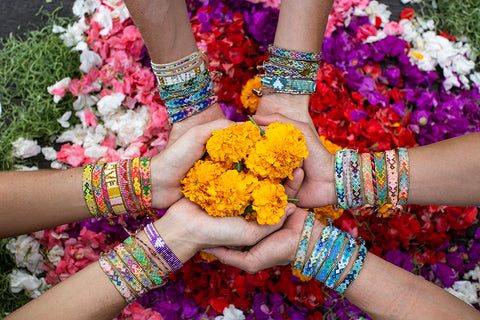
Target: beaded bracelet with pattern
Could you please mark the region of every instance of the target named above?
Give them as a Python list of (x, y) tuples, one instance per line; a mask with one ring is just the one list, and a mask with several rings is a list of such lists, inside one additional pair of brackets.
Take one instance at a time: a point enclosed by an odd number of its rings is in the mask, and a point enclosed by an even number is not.
[(343, 169), (344, 183), (345, 193), (347, 201), (347, 207), (350, 208), (352, 207), (353, 197), (351, 178), (351, 165), (350, 167), (351, 156), (352, 150), (346, 149), (344, 153), (343, 154)]
[(322, 282), (325, 281), (328, 274), (331, 270), (345, 242), (345, 235), (339, 231), (339, 235), (328, 252), (326, 253), (326, 257), (324, 262), (317, 272), (315, 276), (316, 279)]
[(339, 259), (338, 263), (337, 263), (335, 268), (327, 278), (325, 285), (330, 288), (333, 288), (336, 282), (349, 263), (351, 257), (356, 246), (356, 240), (350, 234), (346, 234), (349, 240), (343, 253)]
[(117, 290), (127, 303), (133, 303), (136, 299), (132, 292), (124, 281), (114, 269), (105, 256), (103, 253), (99, 261), (100, 266), (104, 272), (108, 277)]
[(320, 61), (321, 57), (321, 53), (302, 52), (302, 51), (291, 50), (278, 47), (273, 45), (269, 45), (268, 49), (267, 49), (269, 54), (272, 54), (281, 57), (296, 60), (300, 60), (317, 62)]
[(355, 151), (351, 153), (351, 158), (350, 162), (351, 168), (351, 173), (352, 195), (352, 207), (355, 208), (362, 206), (361, 187), (360, 172), (359, 167), (359, 163), (357, 151), (355, 149)]
[(335, 157), (335, 180), (337, 200), (338, 205), (340, 208), (347, 209), (348, 207), (346, 201), (344, 185), (343, 161), (343, 153), (346, 151), (340, 150), (336, 152)]
[(315, 220), (315, 212), (310, 211), (305, 220), (304, 227), (301, 234), (299, 243), (296, 256), (293, 267), (293, 269), (298, 270), (302, 269), (305, 262), (306, 255), (308, 247), (309, 242), (311, 237), (313, 227)]
[(337, 287), (333, 289), (339, 294), (343, 294), (345, 290), (349, 287), (356, 278), (358, 275), (364, 263), (367, 252), (367, 250), (363, 242), (360, 246), (357, 256), (356, 260), (351, 270), (344, 279)]
[(309, 259), (306, 262), (302, 270), (302, 274), (307, 277), (310, 277), (312, 274), (320, 257), (322, 251), (325, 244), (330, 238), (330, 234), (332, 230), (332, 226), (328, 226), (323, 229), (322, 233), (315, 246), (311, 254)]
[(375, 203), (375, 196), (373, 188), (372, 173), (372, 168), (370, 156), (368, 153), (364, 153), (361, 155), (362, 159), (362, 169), (364, 185), (364, 192), (366, 200), (366, 205), (369, 206), (373, 206)]
[(151, 223), (146, 225), (145, 230), (148, 237), (152, 245), (159, 254), (163, 256), (173, 271), (175, 271), (182, 267), (183, 264), (181, 262), (166, 244), (160, 235), (154, 227), (153, 223)]
[(90, 212), (94, 217), (98, 217), (98, 215), (97, 208), (95, 203), (94, 196), (92, 188), (92, 168), (93, 166), (94, 165), (90, 164), (83, 167), (82, 184), (85, 201), (88, 208)]
[(388, 192), (390, 198), (390, 202), (392, 205), (392, 209), (397, 209), (398, 207), (397, 203), (398, 193), (398, 174), (396, 156), (396, 150), (389, 150), (385, 152), (385, 156), (387, 165), (386, 166), (387, 170)]
[(398, 148), (399, 164), (399, 191), (398, 206), (402, 206), (406, 204), (408, 196), (409, 182), (409, 164), (408, 153), (407, 149), (403, 148)]
[(387, 183), (385, 175), (385, 168), (384, 153), (382, 152), (376, 152), (375, 155), (375, 169), (377, 180), (377, 188), (378, 204), (380, 207), (384, 205), (386, 203), (387, 199)]

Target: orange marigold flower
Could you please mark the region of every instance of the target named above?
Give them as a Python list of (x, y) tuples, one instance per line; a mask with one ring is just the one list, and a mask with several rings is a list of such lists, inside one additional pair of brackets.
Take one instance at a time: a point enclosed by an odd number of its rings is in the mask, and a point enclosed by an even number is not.
[(252, 122), (248, 121), (241, 124), (232, 124), (228, 128), (221, 130), (216, 130), (212, 132), (212, 135), (207, 142), (206, 147), (209, 156), (215, 161), (226, 162), (230, 166), (233, 164), (246, 158), (247, 154), (253, 150), (256, 143), (262, 138), (259, 130)]
[(261, 82), (261, 78), (257, 76), (247, 81), (243, 87), (241, 93), (240, 99), (243, 106), (247, 111), (248, 113), (252, 114), (256, 112), (260, 99), (256, 94), (254, 94), (252, 90), (256, 89), (257, 90), (262, 87)]
[(308, 277), (304, 276), (301, 272), (301, 270), (297, 270), (292, 268), (292, 275), (296, 276), (298, 278), (303, 282), (311, 281), (312, 277)]
[(256, 188), (253, 192), (253, 201), (252, 208), (256, 211), (257, 221), (260, 224), (266, 224), (273, 225), (279, 222), (285, 211), (287, 204), (287, 195), (285, 194), (285, 190), (282, 184), (272, 182), (268, 180), (264, 180), (259, 182)]
[(326, 206), (324, 207), (314, 208), (314, 211), (317, 219), (321, 222), (326, 225), (328, 224), (327, 219), (328, 217), (333, 222), (337, 219), (343, 214), (344, 210), (342, 209), (335, 209), (334, 206)]
[(326, 139), (324, 135), (320, 136), (320, 139), (323, 145), (330, 153), (334, 154), (338, 151), (342, 149), (342, 147)]
[(292, 178), (292, 171), (299, 166), (302, 161), (308, 156), (308, 152), (303, 134), (300, 130), (296, 129), (292, 124), (284, 124), (277, 122), (269, 125), (262, 140), (257, 143), (253, 152), (249, 154), (245, 162), (246, 167), (256, 174), (264, 178), (268, 178), (273, 180), (278, 179), (283, 179), (287, 177)]

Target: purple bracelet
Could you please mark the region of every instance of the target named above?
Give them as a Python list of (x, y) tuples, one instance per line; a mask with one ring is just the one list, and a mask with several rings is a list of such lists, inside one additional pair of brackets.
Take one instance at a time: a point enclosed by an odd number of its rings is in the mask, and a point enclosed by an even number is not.
[(149, 238), (151, 243), (157, 252), (164, 257), (165, 261), (166, 261), (173, 271), (175, 271), (182, 267), (182, 263), (168, 247), (153, 225), (153, 223), (149, 223), (151, 224), (146, 225), (145, 230)]

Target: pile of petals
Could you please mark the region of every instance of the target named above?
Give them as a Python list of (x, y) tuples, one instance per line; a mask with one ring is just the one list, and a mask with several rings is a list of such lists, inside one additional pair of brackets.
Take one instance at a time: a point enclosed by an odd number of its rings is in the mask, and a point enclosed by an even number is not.
[[(312, 96), (310, 108), (313, 121), (325, 145), (356, 148), (361, 152), (422, 145), (480, 130), (480, 75), (471, 65), (476, 62), (467, 43), (444, 34), (437, 34), (432, 23), (415, 16), (412, 10), (403, 11), (400, 21), (390, 21), (389, 8), (375, 1), (343, 0), (335, 2), (329, 21), (322, 51), (324, 60), (317, 75), (317, 92)], [(58, 121), (66, 130), (58, 137), (51, 137), (57, 145), (43, 147), (41, 151), (53, 168), (77, 167), (98, 160), (112, 161), (133, 156), (153, 155), (163, 150), (168, 142), (169, 129), (165, 109), (158, 95), (153, 95), (155, 81), (149, 66), (149, 58), (140, 35), (121, 0), (79, 1), (72, 8), (78, 20), (66, 29), (54, 28), (67, 46), (80, 53), (82, 77), (60, 79), (48, 89), (55, 102), (69, 94), (77, 99), (70, 110)], [(287, 266), (275, 267), (253, 274), (196, 255), (174, 274), (166, 286), (150, 292), (122, 311), (117, 319), (223, 319), (243, 318), (250, 319), (347, 319), (368, 317), (345, 299), (323, 288), (315, 281), (305, 281), (295, 276)], [(434, 207), (407, 205), (403, 210), (382, 216), (353, 210), (335, 211), (330, 207), (316, 210), (318, 218), (331, 217), (337, 227), (365, 240), (370, 251), (407, 270), (424, 277), (478, 308), (480, 268), (480, 233), (477, 208)], [(229, 119), (243, 122), (245, 111), (242, 105), (242, 96), (251, 113), (259, 99), (249, 94), (258, 79), (244, 86), (257, 73), (256, 66), (264, 60), (266, 44), (272, 43), (278, 16), (279, 1), (189, 0), (187, 4), (197, 45), (208, 53), (211, 71), (220, 72), (215, 84), (221, 108)], [(26, 290), (32, 298), (96, 260), (99, 255), (127, 237), (124, 227), (131, 231), (150, 220), (145, 217), (122, 217), (109, 223), (106, 219), (92, 219), (11, 239), (7, 248), (13, 253), (17, 267), (12, 273), (12, 291)], [(243, 176), (234, 168), (239, 159), (233, 149), (209, 142), (209, 157), (228, 163), (232, 175)], [(39, 143), (20, 138), (14, 146), (16, 157), (27, 158), (40, 152)], [(237, 212), (245, 213), (244, 202)], [(241, 173), (248, 169), (244, 159)]]
[(287, 197), (281, 180), (287, 178), (293, 179), (292, 173), (308, 155), (305, 140), (302, 133), (291, 124), (284, 124), (277, 122), (270, 124), (264, 132), (250, 121), (239, 124), (232, 124), (227, 129), (213, 131), (206, 145), (208, 155), (206, 159), (197, 161), (182, 181), (183, 187), (182, 191), (185, 196), (202, 207), (209, 214), (213, 216), (244, 216), (248, 220), (255, 220), (260, 224), (275, 224), (279, 222), (287, 205)]

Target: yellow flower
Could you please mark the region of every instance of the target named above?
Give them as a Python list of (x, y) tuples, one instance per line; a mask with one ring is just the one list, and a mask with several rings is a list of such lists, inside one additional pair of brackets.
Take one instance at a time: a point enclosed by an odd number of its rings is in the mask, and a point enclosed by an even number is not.
[(302, 161), (308, 156), (308, 151), (306, 145), (306, 141), (301, 131), (297, 129), (291, 124), (284, 124), (277, 122), (269, 125), (262, 140), (257, 143), (253, 152), (248, 155), (245, 164), (249, 170), (263, 178), (267, 178), (272, 180), (288, 178), (292, 179), (292, 171), (299, 166)]
[(301, 270), (297, 270), (292, 268), (292, 275), (296, 276), (298, 278), (303, 282), (311, 281), (312, 277), (308, 277), (304, 276), (301, 272)]
[(201, 258), (208, 263), (210, 263), (218, 259), (213, 255), (207, 253), (203, 251), (200, 251), (199, 253)]
[(273, 183), (267, 179), (259, 182), (252, 195), (254, 200), (253, 201), (252, 207), (256, 212), (256, 216), (258, 224), (266, 224), (273, 225), (279, 222), (285, 211), (287, 204), (287, 197), (283, 185), (277, 183)]
[(326, 225), (328, 224), (327, 219), (328, 218), (330, 218), (333, 223), (336, 219), (337, 219), (342, 215), (344, 210), (342, 209), (336, 209), (332, 206), (326, 206), (324, 207), (314, 208), (314, 211), (317, 219), (321, 222)]
[(206, 147), (209, 156), (215, 161), (227, 162), (228, 167), (235, 163), (246, 158), (247, 154), (253, 150), (256, 143), (262, 138), (259, 130), (252, 122), (248, 121), (241, 124), (233, 124), (228, 128), (221, 130), (216, 130), (212, 132), (212, 135), (207, 142)]
[(338, 151), (342, 149), (343, 148), (326, 139), (325, 136), (320, 136), (320, 139), (323, 145), (330, 153), (334, 154)]
[(242, 89), (240, 98), (243, 106), (248, 112), (252, 114), (256, 112), (260, 99), (257, 95), (252, 92), (253, 89), (259, 90), (262, 87), (261, 82), (261, 78), (256, 76), (246, 82)]

